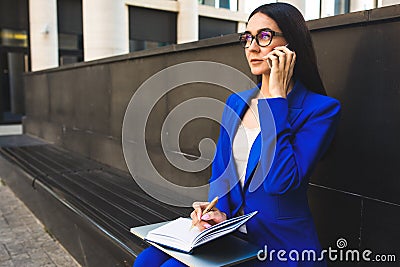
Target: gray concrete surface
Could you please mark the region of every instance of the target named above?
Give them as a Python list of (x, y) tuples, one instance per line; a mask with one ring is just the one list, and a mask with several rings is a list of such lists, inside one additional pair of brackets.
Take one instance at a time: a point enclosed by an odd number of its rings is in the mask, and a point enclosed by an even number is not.
[(22, 134), (23, 131), (21, 123), (16, 125), (0, 125), (0, 136), (9, 135)]
[(54, 266), (67, 266), (69, 267), (80, 266), (66, 250), (54, 239), (46, 232), (44, 227), (20, 200), (14, 194), (11, 190), (0, 178), (0, 267), (21, 267)]

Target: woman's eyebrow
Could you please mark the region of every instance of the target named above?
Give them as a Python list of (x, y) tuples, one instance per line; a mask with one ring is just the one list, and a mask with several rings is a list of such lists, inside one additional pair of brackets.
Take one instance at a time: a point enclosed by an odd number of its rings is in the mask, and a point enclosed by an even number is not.
[[(267, 27), (266, 28), (262, 28), (257, 30), (256, 34), (260, 33), (261, 31), (270, 30), (272, 31), (273, 30)], [(248, 33), (252, 34), (252, 32), (248, 30), (247, 30), (243, 33)]]

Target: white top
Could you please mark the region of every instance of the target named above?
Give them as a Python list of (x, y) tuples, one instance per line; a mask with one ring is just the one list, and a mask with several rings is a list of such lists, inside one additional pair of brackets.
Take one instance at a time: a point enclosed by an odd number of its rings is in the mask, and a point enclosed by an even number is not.
[[(249, 116), (250, 120), (256, 120), (256, 124), (258, 127), (253, 128), (249, 128), (245, 127), (242, 122), (239, 126), (233, 141), (232, 150), (233, 156), (235, 163), (237, 172), (239, 176), (239, 180), (242, 187), (244, 186), (244, 182), (245, 178), (247, 164), (251, 148), (255, 140), (260, 132), (260, 127), (258, 121), (258, 113), (257, 102), (253, 100), (251, 103), (250, 108), (254, 116)], [(244, 233), (247, 233), (246, 225), (244, 223), (238, 230)], [(241, 209), (238, 215), (244, 214), (243, 209)]]
[(255, 140), (260, 132), (260, 127), (254, 128), (248, 128), (242, 125), (241, 123), (234, 138), (232, 149), (233, 156), (235, 161), (237, 173), (238, 173), (240, 182), (243, 188), (245, 178), (246, 168), (251, 148)]

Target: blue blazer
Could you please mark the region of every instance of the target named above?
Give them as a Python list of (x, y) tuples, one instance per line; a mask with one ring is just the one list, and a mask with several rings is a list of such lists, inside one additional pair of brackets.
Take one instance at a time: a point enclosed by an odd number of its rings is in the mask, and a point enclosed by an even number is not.
[[(210, 200), (217, 196), (221, 199), (216, 206), (230, 217), (236, 216), (239, 210), (243, 207), (245, 213), (257, 210), (258, 214), (246, 224), (249, 240), (264, 249), (266, 244), (268, 251), (273, 249), (277, 251), (283, 249), (287, 251), (286, 257), (292, 248), (300, 251), (307, 249), (321, 250), (313, 221), (310, 212), (307, 197), (307, 188), (310, 177), (317, 163), (326, 151), (332, 140), (338, 123), (340, 111), (340, 103), (333, 98), (310, 92), (301, 82), (296, 82), (292, 90), (286, 98), (258, 99), (258, 107), (261, 131), (254, 142), (249, 155), (243, 189), (240, 184), (232, 153), (232, 143), (241, 120), (252, 98), (257, 94), (259, 89), (255, 88), (231, 95), (228, 99), (222, 116), (220, 133), (215, 156), (213, 161), (209, 195)], [(320, 266), (312, 263), (290, 264), (273, 259), (273, 266)]]

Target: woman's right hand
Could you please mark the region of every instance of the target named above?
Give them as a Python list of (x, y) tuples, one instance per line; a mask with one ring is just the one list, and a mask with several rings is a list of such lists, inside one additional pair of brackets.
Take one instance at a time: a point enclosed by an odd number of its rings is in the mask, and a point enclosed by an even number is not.
[(192, 205), (194, 209), (190, 216), (192, 219), (192, 224), (196, 226), (201, 231), (212, 226), (213, 225), (226, 220), (227, 218), (226, 213), (222, 212), (216, 208), (215, 207), (205, 214), (203, 214), (203, 210), (208, 206), (209, 202), (194, 202)]
[(278, 46), (273, 49), (267, 56), (263, 57), (267, 61), (270, 68), (269, 81), (269, 95), (272, 97), (282, 97), (286, 98), (291, 86), (293, 86), (292, 81), (293, 74), (296, 61), (296, 52), (292, 51), (285, 46)]

